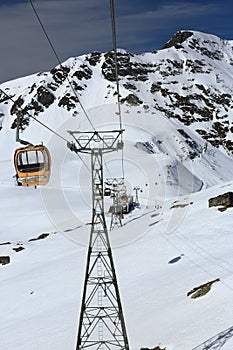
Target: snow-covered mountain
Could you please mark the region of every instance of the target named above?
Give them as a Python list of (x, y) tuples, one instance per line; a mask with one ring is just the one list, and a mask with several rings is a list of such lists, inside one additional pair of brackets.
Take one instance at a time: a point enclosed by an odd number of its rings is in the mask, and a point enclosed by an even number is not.
[[(233, 346), (231, 313), (233, 285), (231, 207), (220, 211), (218, 207), (209, 207), (208, 200), (217, 195), (233, 191), (233, 161), (232, 157), (233, 139), (232, 111), (233, 41), (227, 41), (212, 35), (191, 31), (180, 31), (159, 51), (141, 54), (134, 54), (118, 49), (120, 96), (123, 128), (125, 181), (128, 191), (134, 194), (135, 185), (140, 188), (139, 198), (141, 206), (125, 216), (124, 225), (110, 233), (131, 350), (159, 346), (168, 350), (194, 350), (215, 349), (230, 350)], [(1, 295), (0, 350), (74, 349), (80, 306), (91, 213), (89, 156), (78, 157), (67, 148), (65, 140), (72, 141), (68, 130), (91, 130), (93, 125), (98, 129), (116, 129), (119, 125), (113, 52), (93, 53), (69, 59), (49, 72), (43, 72), (1, 84), (0, 96), (0, 182), (2, 223), (0, 233), (0, 256), (9, 257), (10, 263), (1, 266)], [(21, 138), (37, 144), (42, 142), (48, 146), (52, 157), (52, 173), (49, 185), (39, 188), (23, 188), (15, 186), (13, 160), (14, 150), (20, 146), (15, 142), (16, 116), (21, 113)], [(105, 177), (122, 177), (121, 154), (111, 153), (105, 157)], [(198, 298), (191, 298), (189, 292), (196, 288), (199, 292), (203, 284), (208, 293)], [(112, 200), (106, 199), (106, 218), (110, 221), (108, 210)], [(46, 125), (50, 130), (37, 122), (34, 118)]]
[[(183, 31), (177, 33), (160, 51), (142, 54), (133, 54), (122, 50), (118, 51), (119, 72), (122, 104), (130, 107), (137, 106), (143, 111), (168, 117), (177, 127), (183, 128), (187, 126), (213, 145), (225, 147), (227, 151), (232, 151), (232, 126), (230, 118), (232, 107), (231, 97), (232, 91), (233, 42), (224, 40), (212, 35), (197, 32)], [(31, 112), (34, 116), (50, 114), (55, 108), (69, 112), (68, 115), (80, 113), (80, 106), (74, 93), (76, 91), (83, 105), (88, 109), (107, 103), (115, 102), (115, 76), (113, 54), (109, 52), (104, 54), (93, 52), (91, 54), (69, 59), (60, 66), (56, 67), (49, 72), (34, 75), (3, 84), (2, 88), (15, 100), (13, 107), (4, 94), (0, 94), (1, 108), (1, 120), (6, 114), (14, 117), (14, 113), (22, 106), (25, 116), (23, 123), (27, 125), (29, 121), (26, 112)], [(12, 127), (16, 126), (11, 119)]]

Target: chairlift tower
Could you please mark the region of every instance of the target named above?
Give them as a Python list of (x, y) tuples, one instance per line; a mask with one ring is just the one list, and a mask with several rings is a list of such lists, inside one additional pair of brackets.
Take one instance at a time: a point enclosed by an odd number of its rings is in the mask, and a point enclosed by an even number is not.
[(135, 186), (133, 189), (135, 192), (135, 204), (138, 206), (140, 206), (139, 197), (138, 196), (138, 192), (141, 191), (142, 192), (141, 188), (139, 186)]
[(122, 149), (123, 143), (121, 137), (123, 130), (113, 130), (111, 131), (98, 131), (81, 133), (74, 131), (68, 131), (75, 138), (75, 143), (68, 143), (68, 147), (74, 152), (86, 153), (91, 154), (91, 170), (92, 192), (92, 219), (88, 250), (81, 308), (79, 322), (77, 342), (76, 350), (88, 349), (95, 350), (99, 349), (124, 350), (129, 350), (129, 346), (118, 285), (108, 233), (104, 212), (104, 194), (103, 171), (103, 154), (115, 151)]
[(119, 194), (122, 190), (124, 186), (124, 178), (107, 178), (106, 184), (110, 187), (113, 194), (113, 204), (110, 208), (111, 216), (110, 231), (114, 229), (116, 227), (121, 227), (122, 225), (122, 218), (123, 212), (122, 214), (123, 209), (121, 203), (120, 204)]

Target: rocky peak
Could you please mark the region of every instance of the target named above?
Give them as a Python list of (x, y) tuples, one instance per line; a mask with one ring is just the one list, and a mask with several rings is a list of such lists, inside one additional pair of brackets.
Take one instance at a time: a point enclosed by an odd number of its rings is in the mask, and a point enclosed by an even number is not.
[(176, 49), (180, 48), (182, 43), (192, 36), (193, 36), (193, 32), (189, 31), (179, 31), (163, 46), (163, 49), (169, 48), (174, 46)]

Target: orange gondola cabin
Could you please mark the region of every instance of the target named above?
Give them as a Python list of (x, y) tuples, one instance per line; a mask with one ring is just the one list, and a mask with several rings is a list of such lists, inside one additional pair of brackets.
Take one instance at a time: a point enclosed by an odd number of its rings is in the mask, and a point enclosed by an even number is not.
[(35, 146), (29, 146), (15, 150), (14, 161), (16, 172), (16, 176), (17, 182), (19, 186), (34, 186), (45, 185), (49, 182), (51, 161), (50, 155), (48, 150), (45, 146), (41, 145)]

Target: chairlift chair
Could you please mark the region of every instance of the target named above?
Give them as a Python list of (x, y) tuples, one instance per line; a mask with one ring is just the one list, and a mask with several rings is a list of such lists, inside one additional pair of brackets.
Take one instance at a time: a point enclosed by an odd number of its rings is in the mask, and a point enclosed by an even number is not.
[(50, 174), (51, 161), (50, 154), (48, 150), (45, 146), (41, 145), (33, 146), (32, 145), (17, 149), (14, 156), (14, 163), (16, 171), (16, 177), (18, 186), (34, 186), (45, 185), (49, 182)]

